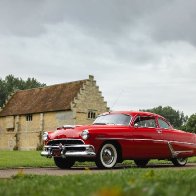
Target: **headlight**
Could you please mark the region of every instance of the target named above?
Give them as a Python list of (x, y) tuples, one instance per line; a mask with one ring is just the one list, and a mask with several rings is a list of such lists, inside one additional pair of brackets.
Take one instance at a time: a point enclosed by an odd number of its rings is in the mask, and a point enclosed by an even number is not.
[(48, 138), (48, 132), (44, 132), (42, 138), (45, 142)]
[(89, 131), (88, 130), (84, 130), (81, 134), (82, 139), (87, 140), (88, 139), (90, 135), (89, 136)]

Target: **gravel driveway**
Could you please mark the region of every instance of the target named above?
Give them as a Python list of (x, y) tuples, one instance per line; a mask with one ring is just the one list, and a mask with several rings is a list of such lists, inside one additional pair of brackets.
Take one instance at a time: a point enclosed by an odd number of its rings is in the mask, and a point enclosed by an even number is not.
[[(130, 166), (124, 166), (120, 165), (114, 168), (115, 169), (105, 170), (98, 169), (95, 167), (86, 168), (84, 167), (74, 167), (70, 169), (63, 170), (56, 168), (58, 167), (39, 168), (25, 168), (5, 169), (1, 169), (0, 172), (0, 178), (10, 178), (13, 176), (21, 173), (22, 174), (26, 174), (45, 175), (53, 175), (60, 176), (67, 175), (86, 174), (91, 174), (105, 172), (114, 172), (125, 169), (136, 168), (136, 167), (132, 165)], [(184, 167), (174, 167), (173, 165), (169, 164), (155, 165), (151, 164), (146, 167), (147, 169), (151, 168), (152, 169), (195, 169), (196, 171), (196, 163), (189, 163)]]

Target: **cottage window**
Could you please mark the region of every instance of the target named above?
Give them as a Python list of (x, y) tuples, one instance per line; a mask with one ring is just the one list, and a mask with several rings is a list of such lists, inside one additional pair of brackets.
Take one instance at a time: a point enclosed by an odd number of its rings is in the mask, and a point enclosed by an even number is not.
[(14, 132), (14, 128), (7, 128), (7, 131), (10, 132)]
[(95, 119), (96, 117), (96, 112), (94, 111), (88, 111), (88, 119)]
[(32, 121), (33, 117), (32, 119), (32, 114), (27, 114), (26, 117), (26, 121)]

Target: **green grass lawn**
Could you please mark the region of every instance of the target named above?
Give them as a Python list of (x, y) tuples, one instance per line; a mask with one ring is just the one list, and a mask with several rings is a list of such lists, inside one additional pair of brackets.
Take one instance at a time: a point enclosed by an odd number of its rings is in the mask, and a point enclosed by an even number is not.
[(133, 168), (113, 172), (107, 171), (106, 173), (94, 174), (71, 175), (67, 176), (49, 176), (23, 175), (22, 173), (17, 175), (11, 179), (0, 179), (0, 195), (30, 195), (45, 196), (56, 195), (81, 196), (85, 195), (86, 196), (90, 195), (99, 196), (129, 196), (127, 195), (136, 196), (143, 196), (141, 195), (150, 196), (195, 196), (196, 190), (195, 181), (196, 183), (196, 170), (192, 169), (184, 170), (166, 170), (168, 169), (160, 170), (145, 169)]
[[(127, 169), (123, 169), (119, 171), (112, 172), (108, 170), (104, 173), (99, 173), (93, 174), (90, 169), (84, 174), (61, 176), (52, 176), (44, 175), (46, 176), (34, 175), (25, 175), (21, 172), (9, 179), (0, 179), (0, 195), (30, 195), (41, 195), (66, 195), (70, 196), (74, 195), (81, 196), (85, 195), (86, 196), (90, 195), (99, 196), (125, 196), (129, 195), (134, 196), (139, 196), (143, 195), (148, 196), (195, 196), (196, 190), (196, 169), (187, 169), (179, 170), (163, 169), (159, 170), (150, 168), (144, 168), (142, 169), (134, 167), (130, 167)], [(36, 151), (0, 151), (0, 169), (20, 167), (39, 167), (54, 166), (53, 160), (45, 158), (40, 156), (40, 152)], [(75, 165), (83, 165), (87, 166), (94, 165), (94, 163), (78, 163)], [(196, 162), (196, 157), (191, 157), (188, 162)], [(125, 161), (124, 164), (133, 164), (133, 161)], [(161, 163), (155, 160), (152, 160), (151, 163), (156, 164)], [(168, 163), (165, 161), (161, 161), (162, 163)]]
[(40, 156), (40, 152), (38, 151), (0, 151), (0, 168), (6, 168), (25, 167), (39, 167), (54, 166), (53, 160), (52, 159), (48, 159)]
[[(43, 157), (40, 156), (40, 152), (38, 151), (0, 151), (0, 169), (7, 168), (26, 167), (42, 167), (55, 166), (53, 160), (54, 159), (51, 159)], [(167, 161), (161, 161), (153, 160), (149, 162), (152, 163), (167, 163)], [(94, 165), (94, 163), (76, 163), (76, 165), (84, 165), (84, 164), (88, 166), (89, 165)], [(196, 164), (196, 157), (191, 157), (193, 158), (189, 158), (189, 162), (195, 162)], [(133, 161), (125, 161), (124, 164), (133, 164)]]

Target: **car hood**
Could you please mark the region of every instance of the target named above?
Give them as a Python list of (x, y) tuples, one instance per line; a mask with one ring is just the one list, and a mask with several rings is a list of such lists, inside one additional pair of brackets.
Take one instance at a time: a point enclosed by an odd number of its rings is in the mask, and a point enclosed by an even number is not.
[(66, 128), (67, 127), (58, 128), (57, 130), (53, 132), (49, 132), (49, 140), (57, 139), (68, 138), (79, 138), (82, 131), (89, 128), (89, 126), (76, 126), (74, 127), (70, 128), (72, 127)]
[(88, 125), (86, 126), (75, 126), (71, 128), (64, 128), (66, 127), (59, 128), (55, 131), (53, 132), (49, 132), (49, 140), (58, 139), (68, 138), (72, 139), (76, 138), (75, 139), (81, 138), (81, 136), (80, 136), (83, 131), (87, 129), (90, 133), (102, 133), (104, 129), (104, 132), (110, 132), (109, 130), (121, 129), (125, 128), (125, 126), (121, 126), (109, 125), (111, 126), (105, 125)]

